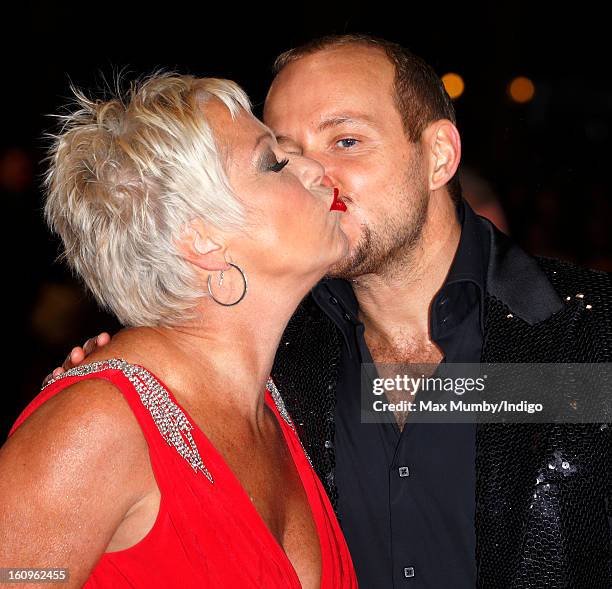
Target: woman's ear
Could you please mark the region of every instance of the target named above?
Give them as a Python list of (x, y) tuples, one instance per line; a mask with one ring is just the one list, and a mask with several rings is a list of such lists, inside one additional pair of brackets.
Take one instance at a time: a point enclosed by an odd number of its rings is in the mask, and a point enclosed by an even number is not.
[(430, 159), (429, 188), (432, 191), (442, 188), (453, 178), (458, 168), (461, 156), (461, 142), (459, 133), (455, 125), (447, 119), (440, 119), (430, 124), (423, 132), (423, 139)]
[(227, 248), (221, 235), (216, 232), (210, 230), (201, 220), (198, 219), (191, 222), (184, 231), (177, 243), (178, 248), (186, 260), (198, 267), (204, 270), (213, 271), (228, 270), (230, 267), (225, 258)]

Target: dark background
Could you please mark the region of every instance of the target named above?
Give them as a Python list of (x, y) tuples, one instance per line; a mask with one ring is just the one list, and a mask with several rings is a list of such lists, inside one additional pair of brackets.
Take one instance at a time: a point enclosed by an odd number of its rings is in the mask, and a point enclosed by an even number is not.
[[(0, 408), (0, 440), (28, 401), (35, 395), (45, 374), (60, 363), (71, 347), (102, 330), (117, 330), (116, 322), (99, 311), (60, 264), (53, 262), (59, 248), (42, 223), (40, 184), (45, 145), (44, 132), (55, 129), (50, 115), (68, 102), (70, 82), (91, 90), (122, 68), (137, 75), (162, 67), (196, 75), (235, 78), (253, 99), (258, 115), (271, 77), (269, 68), (278, 53), (314, 36), (328, 33), (367, 32), (399, 42), (429, 61), (440, 75), (453, 70), (465, 79), (465, 93), (455, 102), (462, 136), (465, 189), (477, 209), (492, 214), (520, 244), (533, 253), (559, 257), (604, 270), (612, 270), (612, 242), (609, 229), (612, 205), (609, 184), (612, 99), (609, 39), (605, 19), (585, 2), (562, 8), (562, 3), (533, 6), (520, 2), (425, 8), (409, 3), (317, 4), (258, 3), (245, 10), (239, 3), (219, 3), (213, 11), (206, 3), (139, 4), (115, 1), (102, 3), (32, 2), (5, 5), (2, 9), (2, 132), (0, 136), (0, 196), (4, 205), (4, 342), (8, 352)], [(512, 102), (507, 93), (508, 82), (517, 75), (527, 76), (535, 83), (535, 98), (523, 106)]]

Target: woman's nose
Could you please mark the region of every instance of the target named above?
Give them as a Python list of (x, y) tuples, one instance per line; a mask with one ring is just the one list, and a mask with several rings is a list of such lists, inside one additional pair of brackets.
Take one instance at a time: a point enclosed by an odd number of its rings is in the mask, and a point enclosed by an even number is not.
[(331, 186), (331, 183), (328, 184), (329, 179), (325, 174), (324, 167), (318, 162), (312, 159), (300, 155), (299, 157), (295, 158), (296, 162), (295, 170), (298, 174), (302, 182), (306, 188), (319, 185)]

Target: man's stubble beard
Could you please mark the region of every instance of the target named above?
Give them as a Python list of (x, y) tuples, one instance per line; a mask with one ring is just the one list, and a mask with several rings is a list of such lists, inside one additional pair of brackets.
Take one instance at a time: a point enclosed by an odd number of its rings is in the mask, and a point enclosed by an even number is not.
[[(390, 273), (409, 269), (411, 259), (419, 243), (427, 216), (429, 200), (429, 195), (424, 185), (417, 182), (418, 170), (412, 169), (407, 175), (407, 186), (420, 187), (409, 198), (403, 197), (406, 202), (397, 215), (390, 219), (375, 232), (370, 226), (362, 225), (361, 236), (357, 244), (349, 254), (330, 268), (327, 273), (327, 278), (337, 278), (352, 280), (368, 274), (384, 276)], [(408, 205), (412, 210), (405, 210)]]

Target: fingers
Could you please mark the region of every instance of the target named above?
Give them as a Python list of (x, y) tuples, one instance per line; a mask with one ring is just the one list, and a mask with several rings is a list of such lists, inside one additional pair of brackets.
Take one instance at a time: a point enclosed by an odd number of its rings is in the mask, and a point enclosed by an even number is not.
[(99, 347), (106, 345), (110, 342), (111, 337), (107, 332), (103, 332), (96, 337), (88, 339), (82, 347), (75, 347), (67, 357), (62, 366), (63, 370), (68, 370), (80, 364)]
[(82, 362), (86, 356), (86, 355), (82, 347), (75, 347), (70, 353), (67, 357), (62, 365), (64, 371), (68, 370), (76, 366)]
[(94, 351), (97, 346), (97, 338), (91, 338), (87, 340), (83, 346), (84, 357), (88, 356)]
[(107, 332), (103, 332), (94, 338), (91, 338), (86, 341), (83, 347), (84, 356), (85, 358), (95, 351), (97, 348), (102, 347), (109, 343), (111, 339), (111, 337)]
[(48, 374), (44, 379), (42, 383), (42, 387), (45, 387), (49, 382), (53, 377), (54, 379), (54, 374), (52, 373), (50, 374)]
[(52, 373), (48, 374), (43, 381), (42, 385), (43, 387), (47, 385), (51, 379), (55, 378), (61, 374), (65, 371), (62, 367), (58, 367), (54, 369)]
[(43, 386), (47, 385), (50, 380), (58, 376), (64, 372), (82, 363), (85, 359), (88, 356), (98, 348), (106, 345), (111, 341), (111, 337), (107, 332), (103, 332), (94, 338), (88, 339), (82, 347), (75, 347), (65, 359), (61, 367), (57, 367), (52, 373), (47, 375), (43, 382)]

